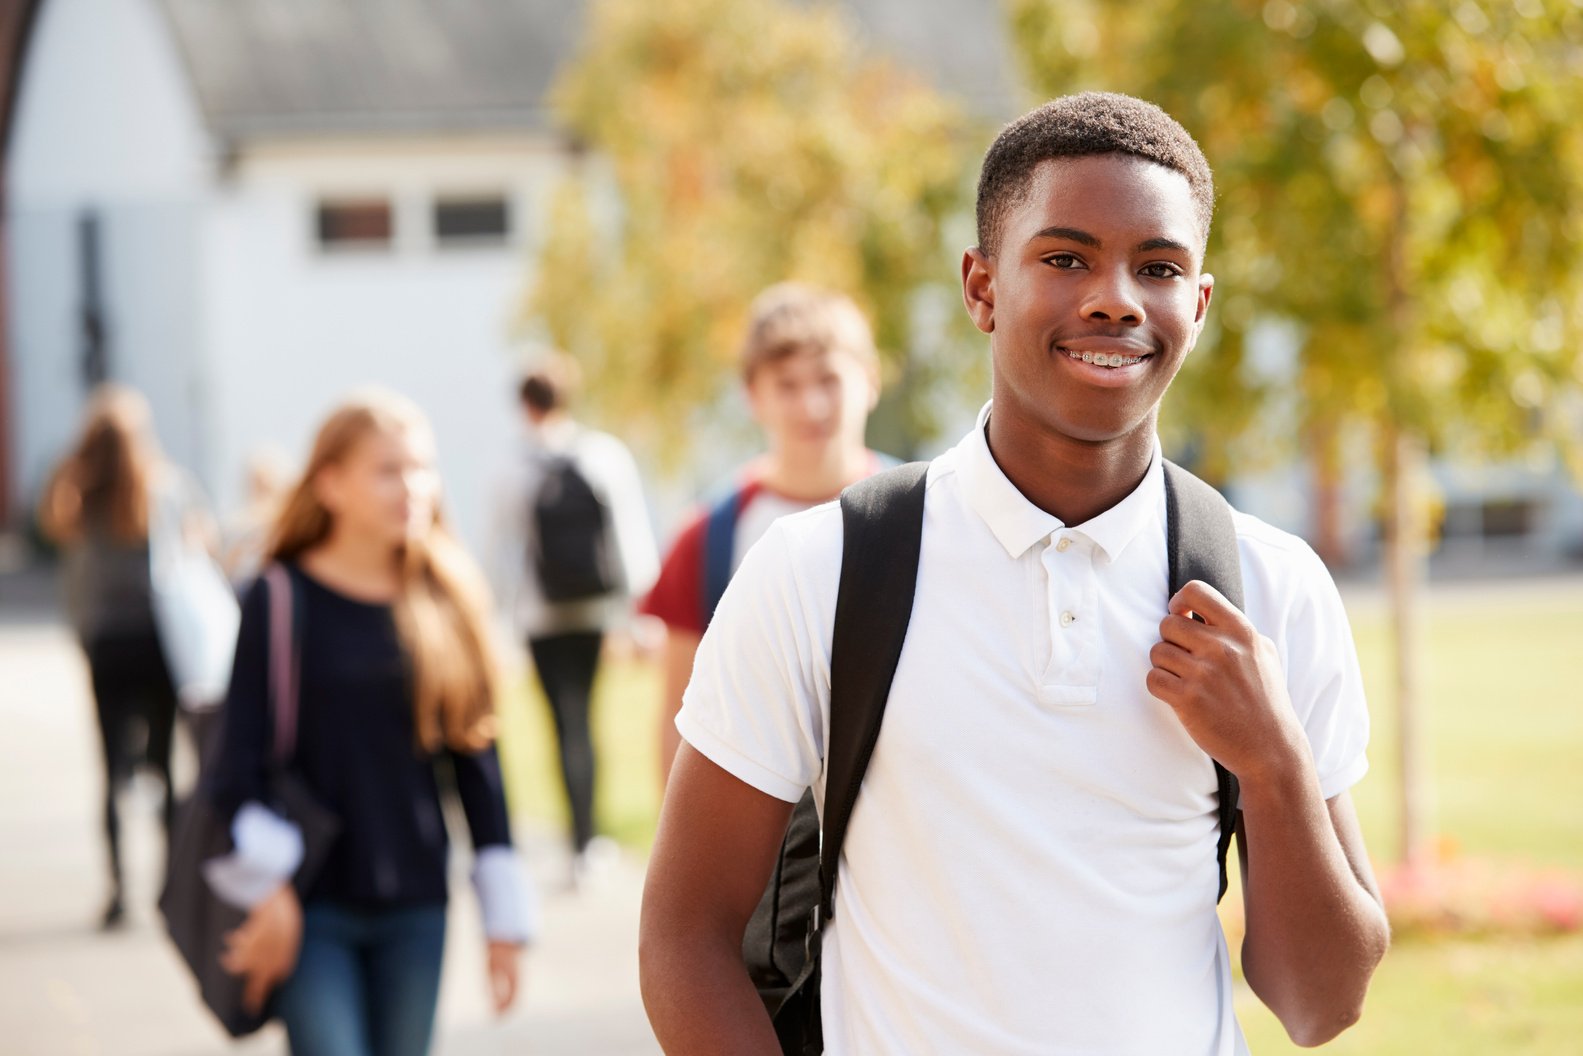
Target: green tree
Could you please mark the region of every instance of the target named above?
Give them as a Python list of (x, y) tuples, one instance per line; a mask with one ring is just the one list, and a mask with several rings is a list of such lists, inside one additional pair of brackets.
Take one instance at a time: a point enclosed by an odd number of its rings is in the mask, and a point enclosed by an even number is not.
[(1433, 530), (1426, 478), (1427, 452), (1484, 456), (1512, 452), (1547, 437), (1577, 466), (1579, 454), (1578, 398), (1583, 386), (1583, 98), (1583, 11), (1575, 0), (1257, 0), (1205, 5), (1177, 0), (1140, 0), (1124, 5), (1092, 0), (1010, 0), (1008, 10), (1033, 86), (1049, 94), (1091, 87), (1131, 92), (1158, 102), (1197, 135), (1215, 169), (1221, 207), (1208, 263), (1217, 276), (1217, 332), (1184, 374), (1181, 412), (1223, 469), (1246, 444), (1254, 406), (1274, 394), (1242, 368), (1249, 334), (1263, 319), (1287, 319), (1297, 337), (1296, 422), (1286, 421), (1289, 454), (1306, 447), (1333, 481), (1338, 437), (1367, 428), (1378, 451), (1397, 659), (1397, 706), (1403, 751), (1400, 855), (1415, 861), (1427, 845), (1417, 693), (1420, 656), (1414, 598)]
[(586, 40), (553, 92), (556, 117), (588, 151), (588, 163), (559, 189), (523, 319), (583, 362), (597, 410), (673, 461), (689, 449), (686, 408), (710, 408), (735, 376), (735, 358), (748, 304), (763, 286), (789, 278), (811, 281), (850, 293), (871, 316), (892, 387), (888, 442), (906, 445), (934, 430), (928, 395), (945, 364), (927, 355), (931, 335), (916, 333), (920, 299), (952, 294), (941, 227), (964, 207), (964, 119), (956, 106), (902, 70), (866, 54), (852, 28), (834, 7), (767, 0), (600, 0), (590, 6)]

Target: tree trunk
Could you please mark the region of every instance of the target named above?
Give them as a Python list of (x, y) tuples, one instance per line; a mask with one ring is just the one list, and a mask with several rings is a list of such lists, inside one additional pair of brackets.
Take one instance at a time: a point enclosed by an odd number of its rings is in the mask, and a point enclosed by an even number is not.
[(1429, 847), (1428, 778), (1421, 707), (1422, 629), (1418, 603), (1423, 583), (1428, 540), (1426, 512), (1419, 493), (1427, 459), (1422, 438), (1394, 425), (1387, 430), (1385, 460), (1388, 509), (1386, 537), (1387, 582), (1392, 642), (1396, 659), (1395, 679), (1399, 764), (1399, 861), (1410, 866), (1425, 862)]
[(1343, 504), (1344, 468), (1341, 456), (1339, 431), (1335, 419), (1327, 418), (1312, 423), (1309, 428), (1309, 448), (1312, 460), (1312, 504), (1311, 527), (1314, 549), (1329, 568), (1336, 570), (1350, 564), (1350, 557), (1343, 529)]

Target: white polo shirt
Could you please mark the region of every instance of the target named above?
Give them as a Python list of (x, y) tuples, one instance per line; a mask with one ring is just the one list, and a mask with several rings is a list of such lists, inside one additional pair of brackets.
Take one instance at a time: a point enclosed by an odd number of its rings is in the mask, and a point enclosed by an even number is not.
[[(1074, 528), (1030, 504), (998, 469), (983, 435), (988, 408), (975, 429), (929, 469), (921, 562), (914, 610), (878, 742), (845, 838), (832, 924), (825, 937), (822, 992), (826, 1052), (842, 1054), (1105, 1054), (1233, 1056), (1247, 1051), (1232, 1009), (1230, 961), (1217, 917), (1216, 786), (1213, 764), (1144, 682), (1168, 599), (1163, 474), (1158, 451), (1142, 484), (1116, 507)], [(778, 521), (743, 562), (702, 642), (677, 726), (686, 740), (722, 768), (767, 794), (792, 802), (811, 784), (822, 807), (831, 638), (842, 546), (840, 508), (829, 504)], [(1323, 564), (1304, 542), (1241, 513), (1235, 516), (1248, 617), (1279, 649), (1294, 710), (1308, 736), (1325, 798), (1339, 794), (1364, 775), (1368, 721), (1354, 648), (1340, 599)]]

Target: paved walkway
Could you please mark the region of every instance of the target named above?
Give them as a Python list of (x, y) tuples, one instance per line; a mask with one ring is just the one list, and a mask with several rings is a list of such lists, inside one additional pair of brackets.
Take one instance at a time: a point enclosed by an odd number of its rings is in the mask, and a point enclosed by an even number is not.
[[(40, 603), (12, 592), (0, 604), (0, 1053), (25, 1056), (282, 1056), (286, 1047), (276, 1026), (242, 1043), (229, 1043), (201, 1006), (184, 967), (169, 946), (154, 908), (162, 843), (153, 809), (157, 794), (152, 783), (133, 787), (128, 813), (130, 925), (106, 936), (93, 926), (106, 893), (99, 825), (100, 770), (85, 668), (69, 635)], [(614, 1056), (657, 1053), (641, 1009), (636, 980), (636, 926), (641, 867), (626, 862), (598, 892), (573, 895), (558, 889), (566, 864), (553, 839), (530, 833), (525, 837), (545, 898), (545, 934), (526, 964), (525, 996), (504, 1020), (495, 1020), (486, 1008), (482, 945), (476, 906), (463, 876), (456, 876), (436, 1056), (493, 1056), (499, 1054)]]

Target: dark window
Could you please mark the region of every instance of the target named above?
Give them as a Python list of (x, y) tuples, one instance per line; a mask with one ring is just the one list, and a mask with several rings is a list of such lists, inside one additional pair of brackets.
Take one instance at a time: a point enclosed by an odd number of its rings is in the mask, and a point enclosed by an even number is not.
[(442, 245), (498, 245), (506, 242), (509, 231), (509, 213), (506, 199), (500, 196), (442, 198), (436, 201), (434, 209), (434, 228), (436, 242)]
[(320, 245), (327, 248), (341, 246), (379, 248), (389, 247), (392, 239), (393, 221), (391, 204), (388, 199), (370, 198), (321, 201), (317, 208), (317, 234)]
[(1535, 503), (1525, 500), (1493, 500), (1484, 502), (1481, 509), (1482, 519), (1482, 534), (1487, 537), (1528, 536), (1534, 529), (1538, 511)]

